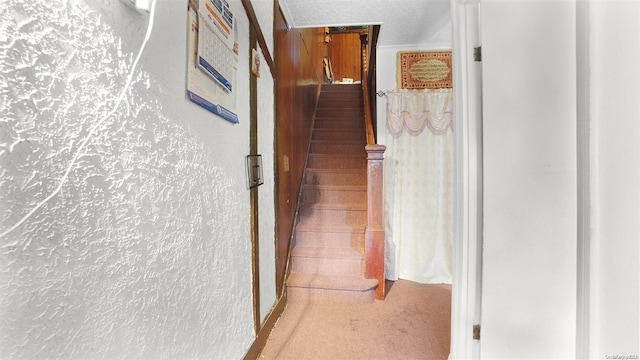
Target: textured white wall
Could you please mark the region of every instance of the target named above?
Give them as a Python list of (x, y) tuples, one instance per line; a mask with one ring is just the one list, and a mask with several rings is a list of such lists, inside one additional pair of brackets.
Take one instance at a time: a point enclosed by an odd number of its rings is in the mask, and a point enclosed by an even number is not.
[(251, 2), (254, 9), (267, 46), (270, 53), (273, 59), (274, 53), (273, 33), (274, 19), (274, 0), (252, 0)]
[(591, 288), (591, 358), (595, 359), (618, 355), (638, 355), (640, 348), (640, 318), (639, 311), (640, 295), (639, 260), (640, 217), (640, 114), (640, 3), (636, 1), (592, 1), (590, 10), (591, 22), (591, 120), (592, 183)]
[(567, 359), (575, 357), (576, 307), (576, 220), (577, 216), (576, 141), (576, 40), (575, 3), (564, 1), (497, 1), (483, 0), (480, 5), (481, 13), (483, 92), (483, 176), (484, 221), (481, 358), (490, 359)]
[[(154, 32), (125, 101), (111, 119), (105, 122), (79, 158), (61, 192), (35, 213), (24, 224), (0, 240), (0, 358), (240, 358), (253, 340), (252, 322), (249, 205), (244, 157), (249, 151), (248, 76), (248, 23), (239, 0), (233, 0), (239, 25), (240, 54), (237, 87), (239, 125), (230, 124), (185, 99), (186, 47), (186, 1), (159, 1)], [(0, 233), (8, 228), (54, 190), (88, 129), (112, 107), (144, 34), (148, 15), (138, 15), (119, 1), (75, 0), (59, 1), (4, 1), (0, 5)]]

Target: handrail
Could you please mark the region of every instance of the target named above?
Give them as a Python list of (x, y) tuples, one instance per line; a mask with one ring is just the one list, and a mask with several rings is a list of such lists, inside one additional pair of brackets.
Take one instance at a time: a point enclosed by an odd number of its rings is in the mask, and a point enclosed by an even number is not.
[(366, 131), (367, 145), (372, 145), (376, 144), (375, 134), (373, 128), (373, 122), (371, 112), (371, 102), (369, 97), (369, 93), (367, 77), (363, 77), (362, 82), (362, 86), (364, 102), (364, 114), (366, 127)]

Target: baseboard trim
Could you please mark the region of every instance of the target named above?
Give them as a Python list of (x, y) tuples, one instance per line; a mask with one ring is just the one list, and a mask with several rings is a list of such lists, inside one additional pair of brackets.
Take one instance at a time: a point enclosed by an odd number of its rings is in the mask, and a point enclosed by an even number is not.
[(258, 359), (277, 321), (282, 314), (286, 307), (287, 301), (286, 290), (283, 295), (276, 303), (273, 309), (266, 319), (263, 326), (258, 333), (253, 343), (247, 352), (243, 359), (246, 360), (254, 360)]

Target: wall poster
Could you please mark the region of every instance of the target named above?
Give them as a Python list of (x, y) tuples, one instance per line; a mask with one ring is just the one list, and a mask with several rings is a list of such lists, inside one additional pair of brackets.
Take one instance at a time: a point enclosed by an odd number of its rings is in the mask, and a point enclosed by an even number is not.
[(190, 100), (224, 119), (234, 123), (239, 122), (236, 110), (236, 77), (238, 58), (238, 45), (237, 41), (238, 33), (233, 10), (228, 2), (224, 0), (190, 0), (188, 10), (188, 42), (187, 93)]

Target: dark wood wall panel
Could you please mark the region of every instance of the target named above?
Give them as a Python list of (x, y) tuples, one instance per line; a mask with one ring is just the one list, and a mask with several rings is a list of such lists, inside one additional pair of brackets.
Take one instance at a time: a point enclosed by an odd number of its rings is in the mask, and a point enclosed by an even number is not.
[(293, 227), (300, 186), (310, 139), (311, 126), (321, 83), (323, 82), (322, 67), (322, 60), (325, 54), (324, 29), (293, 29), (287, 32), (284, 20), (280, 11), (276, 11), (274, 28), (276, 76), (275, 86), (276, 98), (276, 162), (277, 166), (276, 183), (277, 194), (276, 201), (277, 216), (276, 225), (276, 277), (278, 294), (282, 289), (288, 249)]
[(361, 47), (360, 34), (356, 32), (331, 33), (331, 40), (328, 46), (328, 54), (331, 60), (334, 79), (339, 82), (342, 78), (351, 78), (355, 81), (361, 81)]

